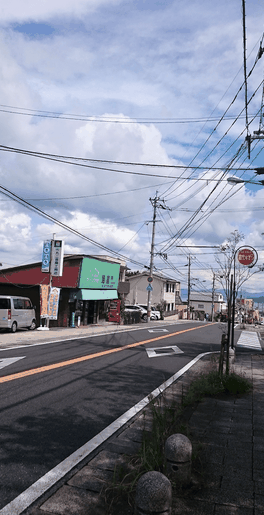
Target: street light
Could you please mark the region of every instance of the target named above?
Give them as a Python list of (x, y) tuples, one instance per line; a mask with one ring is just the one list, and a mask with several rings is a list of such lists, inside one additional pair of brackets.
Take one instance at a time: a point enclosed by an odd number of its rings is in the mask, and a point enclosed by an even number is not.
[[(234, 176), (232, 177), (227, 178), (227, 182), (232, 185), (235, 185), (245, 183), (253, 184), (257, 185), (262, 186), (264, 185), (264, 180), (258, 181), (260, 182), (248, 180), (244, 180), (240, 178)], [(263, 170), (263, 175), (264, 173), (264, 168)]]

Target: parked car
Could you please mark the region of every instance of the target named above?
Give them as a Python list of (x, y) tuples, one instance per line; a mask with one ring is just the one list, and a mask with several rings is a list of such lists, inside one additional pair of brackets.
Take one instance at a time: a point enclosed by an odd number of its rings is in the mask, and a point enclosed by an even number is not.
[[(160, 311), (158, 311), (155, 307), (151, 306), (151, 317), (149, 318), (153, 319), (157, 319), (157, 320), (161, 319), (161, 316)], [(147, 311), (147, 305), (140, 305), (141, 307)]]
[[(140, 312), (141, 314), (141, 319), (145, 321), (147, 320), (147, 310), (140, 305), (136, 304), (137, 305), (126, 305), (124, 311), (128, 313), (129, 312)], [(151, 319), (155, 319), (156, 318), (154, 314), (152, 316), (151, 314)]]
[(36, 328), (36, 317), (35, 310), (29, 298), (23, 297), (14, 296), (10, 296), (0, 295), (0, 328), (8, 329), (12, 332), (16, 332), (17, 328), (27, 328), (33, 330)]

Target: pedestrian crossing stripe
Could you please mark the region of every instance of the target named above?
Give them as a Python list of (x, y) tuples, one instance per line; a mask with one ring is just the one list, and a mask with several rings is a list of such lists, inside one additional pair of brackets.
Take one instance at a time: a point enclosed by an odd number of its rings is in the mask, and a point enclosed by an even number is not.
[(238, 347), (253, 349), (262, 351), (262, 348), (260, 343), (259, 338), (256, 332), (244, 331), (243, 331), (240, 336), (238, 341), (236, 345)]

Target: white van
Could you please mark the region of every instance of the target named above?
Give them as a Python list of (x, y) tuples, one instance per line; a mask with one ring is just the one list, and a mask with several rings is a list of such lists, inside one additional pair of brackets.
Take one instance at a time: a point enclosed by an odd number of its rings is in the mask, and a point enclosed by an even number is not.
[(0, 295), (0, 328), (8, 329), (12, 332), (16, 332), (17, 328), (27, 328), (33, 331), (36, 327), (36, 319), (35, 310), (29, 298), (23, 297), (14, 296)]

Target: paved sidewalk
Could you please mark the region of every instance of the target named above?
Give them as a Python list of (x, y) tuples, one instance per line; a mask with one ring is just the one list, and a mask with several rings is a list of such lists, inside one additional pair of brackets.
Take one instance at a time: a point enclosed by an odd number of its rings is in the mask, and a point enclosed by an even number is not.
[[(202, 445), (201, 457), (204, 483), (198, 488), (191, 489), (187, 496), (181, 496), (174, 501), (172, 515), (264, 515), (264, 357), (264, 353), (252, 354), (244, 352), (237, 356), (235, 364), (231, 366), (236, 372), (244, 375), (253, 381), (253, 391), (248, 394), (233, 396), (222, 396), (218, 398), (207, 398), (191, 411), (189, 422), (192, 440)], [(125, 455), (132, 455), (139, 449), (142, 434), (143, 420), (147, 421), (147, 430), (151, 431), (151, 420), (150, 411), (144, 416), (140, 413), (127, 425), (98, 448), (80, 467), (70, 474), (55, 488), (43, 497), (24, 513), (32, 515), (107, 515), (101, 488), (111, 480), (116, 463), (126, 464)], [(208, 369), (208, 359), (203, 358), (166, 390), (166, 398), (180, 401), (183, 389), (186, 389), (195, 376)], [(116, 508), (110, 515), (133, 515), (133, 509), (128, 507), (124, 513)]]

